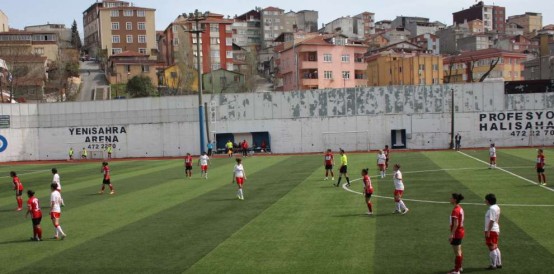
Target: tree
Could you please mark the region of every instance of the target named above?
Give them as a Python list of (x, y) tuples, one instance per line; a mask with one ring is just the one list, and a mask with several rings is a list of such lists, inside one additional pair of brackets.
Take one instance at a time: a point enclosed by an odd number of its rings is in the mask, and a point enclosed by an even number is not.
[(257, 52), (255, 47), (251, 47), (249, 51), (246, 52), (245, 57), (245, 65), (241, 72), (244, 76), (244, 86), (245, 90), (250, 92), (255, 91), (258, 72), (258, 65), (259, 61)]
[(128, 81), (127, 86), (127, 92), (131, 97), (136, 98), (143, 97), (147, 97), (154, 93), (156, 89), (155, 88), (149, 76), (136, 76), (134, 77)]
[(190, 35), (187, 31), (186, 27), (180, 24), (178, 29), (177, 27), (177, 41), (167, 41), (176, 45), (175, 59), (175, 63), (178, 68), (177, 74), (172, 81), (174, 81), (173, 85), (177, 87), (180, 92), (190, 93), (196, 91), (193, 86), (196, 78), (197, 78), (197, 72), (195, 68), (194, 56), (192, 47), (192, 43)]
[(489, 68), (487, 72), (485, 72), (479, 80), (479, 82), (482, 82), (488, 77), (492, 70), (494, 70), (494, 69), (499, 62), (500, 61), (500, 57), (497, 57), (496, 60), (491, 60)]
[(74, 19), (71, 29), (71, 44), (72, 46), (80, 51), (81, 47), (82, 49), (82, 44), (76, 21)]

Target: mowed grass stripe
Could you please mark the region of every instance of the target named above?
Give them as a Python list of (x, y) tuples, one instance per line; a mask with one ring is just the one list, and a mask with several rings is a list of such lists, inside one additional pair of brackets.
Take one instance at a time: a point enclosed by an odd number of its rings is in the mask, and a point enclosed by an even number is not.
[[(461, 182), (470, 187), (472, 191), (479, 194), (482, 201), (485, 195), (492, 192), (497, 196), (499, 204), (505, 203), (514, 204), (547, 204), (554, 205), (553, 193), (531, 184), (511, 175), (498, 170), (491, 170), (486, 169), (470, 174), (465, 174), (457, 176)], [(548, 250), (549, 255), (554, 254), (554, 232), (550, 229), (544, 228), (554, 226), (554, 221), (552, 217), (552, 208), (533, 207), (529, 208), (523, 207), (502, 207), (502, 217), (507, 218), (527, 234), (535, 240), (528, 243), (521, 243), (521, 238), (517, 233), (513, 236), (506, 231), (502, 235), (509, 238), (504, 241), (515, 242), (527, 246), (540, 245)], [(523, 149), (519, 150), (510, 150), (511, 154), (505, 154), (501, 155), (503, 163), (509, 166), (514, 166), (526, 162), (526, 155), (531, 155), (535, 149)], [(517, 173), (528, 170), (515, 169), (511, 171), (523, 177), (524, 173)], [(461, 164), (466, 160), (462, 158), (458, 161)], [(521, 152), (521, 156), (517, 157), (517, 152)], [(482, 209), (481, 215), (483, 215), (486, 209)], [(501, 222), (503, 229), (505, 225)], [(517, 258), (527, 258), (521, 256)]]
[[(152, 163), (141, 163), (147, 166), (136, 166), (131, 169), (127, 169), (124, 173), (112, 177), (112, 181), (118, 192), (128, 193), (133, 191), (137, 191), (151, 186), (151, 182), (158, 178), (150, 174), (171, 169), (178, 169), (178, 162), (160, 162), (155, 165)], [(67, 213), (74, 209), (97, 201), (96, 195), (102, 184), (102, 174), (98, 172), (100, 170), (96, 168), (95, 179), (79, 181), (79, 178), (75, 178), (75, 182), (66, 184), (62, 181), (63, 190), (62, 195), (67, 206), (62, 210)], [(20, 224), (26, 221), (22, 218), (25, 214), (25, 211), (16, 212), (12, 206), (8, 205), (8, 209), (0, 212), (0, 216), (5, 215), (7, 221), (0, 223), (0, 233), (5, 228)], [(40, 187), (34, 188), (41, 205), (43, 212), (49, 213), (49, 200), (50, 194), (49, 183), (44, 183)], [(24, 204), (27, 200), (27, 195), (23, 194)], [(15, 205), (15, 198), (11, 198), (14, 200), (11, 204)], [(172, 177), (179, 178), (177, 174)], [(70, 177), (67, 182), (72, 181)], [(127, 185), (133, 185), (128, 188)]]
[[(241, 203), (233, 199), (235, 186), (230, 184), (234, 159), (219, 159), (210, 170), (210, 180), (199, 179), (187, 180), (182, 178), (169, 180), (163, 179), (182, 172), (182, 168), (174, 169), (170, 175), (167, 171), (155, 174), (157, 180), (150, 181), (151, 187), (127, 194), (121, 192), (112, 197), (100, 197), (97, 203), (87, 205), (64, 215), (64, 228), (70, 236), (65, 241), (59, 242), (50, 241), (39, 243), (40, 248), (29, 260), (10, 266), (10, 270), (20, 269), (24, 272), (29, 272), (39, 268), (41, 273), (50, 273), (101, 272), (105, 273), (165, 271), (183, 263), (181, 250), (189, 250), (189, 256), (199, 256), (192, 247), (196, 246), (201, 247), (206, 239), (217, 236), (217, 231), (202, 236), (191, 234), (186, 239), (187, 231), (204, 233), (202, 227), (198, 226), (205, 222), (220, 227), (216, 215), (231, 205), (250, 208), (253, 203)], [(247, 166), (247, 172), (254, 173), (260, 170), (267, 170), (285, 160), (287, 157), (272, 157), (261, 160), (250, 158), (244, 162), (257, 162), (256, 166)], [(6, 254), (8, 261), (17, 259), (11, 254)], [(218, 205), (217, 209), (211, 208), (214, 203)], [(256, 176), (249, 180), (256, 183)], [(182, 240), (193, 243), (182, 244)], [(209, 213), (202, 210), (214, 211)], [(16, 247), (21, 247), (19, 242)]]
[[(500, 222), (501, 226), (501, 232), (500, 245), (504, 260), (505, 270), (509, 269), (510, 273), (544, 273), (545, 269), (551, 268), (551, 263), (554, 259), (554, 247), (553, 234), (543, 228), (554, 225), (551, 215), (551, 209), (541, 208), (524, 208), (510, 207), (501, 205), (502, 215)], [(498, 203), (525, 203), (532, 204), (542, 196), (547, 196), (551, 193), (540, 191), (538, 187), (531, 187), (516, 191), (520, 182), (510, 182), (514, 177), (498, 170), (490, 170), (486, 168), (468, 172), (446, 171), (458, 183), (462, 184), (469, 189), (463, 193), (467, 202), (477, 202), (472, 198), (477, 194), (479, 200), (484, 201), (484, 196), (488, 193), (495, 193), (498, 199)], [(487, 266), (488, 262), (488, 251), (484, 243), (483, 233), (484, 227), (484, 215), (487, 209), (485, 205), (481, 206), (464, 206), (465, 214), (466, 240), (464, 238), (464, 254), (470, 253), (471, 258), (464, 255), (466, 266), (472, 267)], [(447, 152), (426, 154), (434, 163), (443, 168), (449, 168), (453, 166), (474, 165), (469, 159), (461, 154), (455, 155)], [(503, 154), (504, 161), (509, 165), (515, 164), (521, 160)], [(473, 258), (475, 254), (479, 254), (479, 258)], [(477, 237), (477, 242), (471, 240)], [(472, 159), (473, 162), (480, 163)]]
[[(324, 169), (320, 166), (322, 156), (303, 156), (306, 161), (302, 163), (308, 172), (314, 164), (319, 168), (310, 174), (306, 172), (304, 176), (297, 179), (302, 181), (294, 189), (230, 237), (184, 273), (368, 273), (372, 266), (373, 243), (375, 239), (375, 219), (366, 215), (367, 210), (362, 197), (345, 192), (341, 189), (331, 185), (337, 181), (323, 181)], [(351, 155), (349, 159), (349, 168), (352, 179), (358, 178), (359, 169), (367, 163), (367, 155)], [(352, 187), (358, 187), (362, 184), (358, 181), (352, 183)]]

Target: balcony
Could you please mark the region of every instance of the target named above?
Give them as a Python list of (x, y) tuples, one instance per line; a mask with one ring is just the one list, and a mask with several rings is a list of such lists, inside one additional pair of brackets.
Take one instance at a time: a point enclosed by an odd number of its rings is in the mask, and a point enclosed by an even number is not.
[(304, 86), (318, 86), (318, 80), (317, 78), (315, 79), (302, 79), (301, 81), (301, 85)]
[(318, 68), (318, 64), (317, 61), (302, 61), (300, 67), (300, 69), (316, 69)]

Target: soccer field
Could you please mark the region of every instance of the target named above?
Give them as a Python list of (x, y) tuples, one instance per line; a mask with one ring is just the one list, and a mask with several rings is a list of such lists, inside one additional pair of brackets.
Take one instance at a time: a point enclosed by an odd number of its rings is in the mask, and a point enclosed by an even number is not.
[[(391, 152), (391, 163), (401, 163), (406, 188), (403, 200), (411, 211), (405, 215), (394, 214), (393, 189), (391, 167), (384, 179), (377, 178), (376, 153), (349, 154), (349, 172), (352, 183), (350, 189), (332, 186), (333, 181), (324, 181), (323, 155), (287, 156), (256, 156), (243, 159), (247, 176), (244, 202), (236, 199), (236, 184), (231, 183), (234, 160), (226, 158), (212, 159), (208, 180), (201, 179), (195, 162), (192, 179), (184, 179), (183, 160), (132, 160), (111, 162), (110, 167), (116, 195), (97, 194), (102, 184), (101, 162), (23, 165), (0, 165), (2, 186), (0, 193), (0, 273), (299, 273), (445, 273), (453, 268), (454, 256), (448, 241), (451, 192), (460, 192), (466, 197), (462, 204), (465, 211), (464, 273), (484, 273), (488, 264), (488, 250), (484, 242), (484, 215), (487, 209), (483, 201), (487, 193), (495, 193), (502, 211), (500, 241), (504, 268), (496, 271), (504, 273), (554, 273), (554, 195), (551, 169), (546, 166), (548, 187), (536, 186), (535, 149), (506, 149), (498, 148), (498, 169), (489, 170), (488, 165), (480, 161), (488, 161), (488, 151)], [(15, 212), (16, 204), (9, 175), (11, 169), (17, 172), (26, 190), (31, 189), (37, 193), (43, 212), (43, 242), (31, 242), (32, 231), (31, 220), (24, 218), (25, 211)], [(53, 227), (48, 217), (51, 174), (51, 167), (58, 167), (66, 206), (62, 210), (61, 224), (68, 237), (59, 241), (52, 239)], [(373, 199), (375, 215), (370, 217), (364, 202), (360, 171), (369, 166), (375, 191)], [(545, 152), (547, 163), (554, 158), (554, 151), (548, 148)]]

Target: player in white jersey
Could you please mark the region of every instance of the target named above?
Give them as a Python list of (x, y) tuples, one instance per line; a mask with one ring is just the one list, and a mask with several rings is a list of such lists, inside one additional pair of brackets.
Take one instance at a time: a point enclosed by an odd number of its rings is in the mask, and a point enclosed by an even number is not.
[(238, 158), (236, 160), (237, 164), (234, 167), (233, 178), (232, 183), (236, 182), (238, 186), (237, 197), (240, 200), (244, 200), (243, 187), (244, 182), (246, 179), (246, 174), (244, 168), (242, 164), (242, 159)]
[(55, 228), (55, 234), (54, 238), (58, 240), (61, 235), (61, 239), (65, 238), (67, 236), (66, 235), (63, 231), (60, 225), (61, 209), (61, 205), (63, 201), (61, 194), (57, 189), (58, 185), (56, 183), (52, 183), (51, 186), (51, 194), (50, 201), (51, 209), (50, 214), (52, 222)]
[[(61, 194), (61, 186), (60, 177), (58, 173), (57, 168), (52, 168), (52, 171), (51, 169), (53, 176), (52, 183), (54, 183), (58, 185), (57, 189)], [(62, 201), (61, 205), (64, 206), (65, 206), (64, 203), (63, 198)]]
[(496, 168), (496, 150), (495, 145), (493, 142), (490, 146), (489, 150), (490, 164), (489, 169), (494, 168)]
[(208, 179), (208, 175), (207, 170), (208, 172), (208, 166), (210, 162), (210, 160), (206, 153), (207, 152), (203, 152), (199, 159), (198, 165), (202, 166), (201, 167), (201, 177), (203, 177), (206, 179)]
[(385, 177), (386, 163), (387, 158), (383, 150), (380, 150), (377, 156), (377, 165), (380, 172), (380, 177), (383, 178)]
[(403, 178), (400, 169), (401, 168), (399, 164), (395, 164), (394, 167), (394, 187), (395, 185), (394, 197), (396, 205), (396, 209), (395, 209), (394, 213), (397, 213), (406, 214), (409, 210), (406, 206), (402, 200), (402, 198), (404, 190)]
[(486, 269), (490, 269), (490, 270), (502, 268), (501, 253), (498, 247), (498, 239), (500, 231), (499, 222), (501, 211), (499, 207), (496, 203), (496, 199), (495, 195), (491, 193), (485, 196), (485, 202), (489, 207), (485, 215), (485, 226), (484, 228), (486, 243), (490, 252), (489, 251), (490, 266)]

